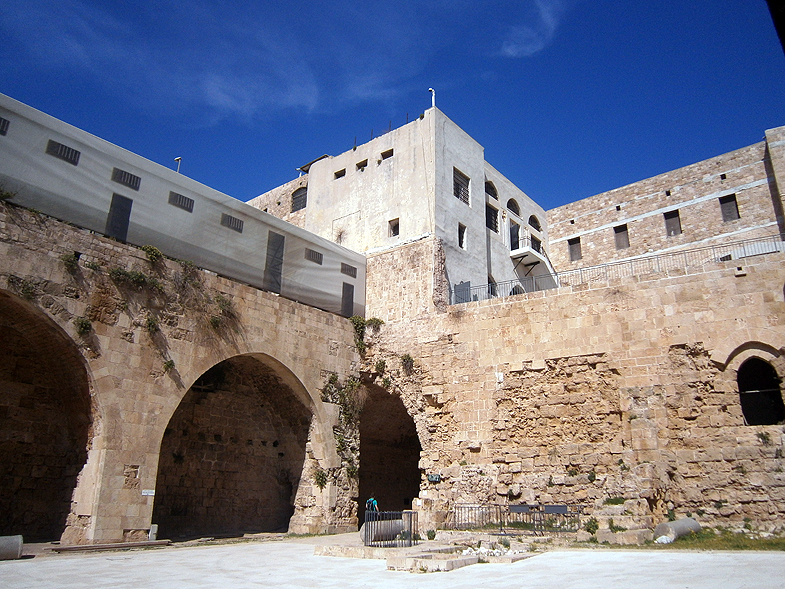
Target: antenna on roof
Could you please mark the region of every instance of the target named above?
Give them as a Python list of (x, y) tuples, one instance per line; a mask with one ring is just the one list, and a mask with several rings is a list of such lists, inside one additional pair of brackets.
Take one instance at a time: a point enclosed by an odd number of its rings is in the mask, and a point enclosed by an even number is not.
[(431, 94), (432, 100), (432, 107), (435, 107), (435, 91), (433, 88), (429, 88), (428, 90)]
[(173, 159), (175, 160), (173, 161), (177, 162), (177, 167), (176, 172), (179, 173), (180, 171), (181, 157), (177, 157)]

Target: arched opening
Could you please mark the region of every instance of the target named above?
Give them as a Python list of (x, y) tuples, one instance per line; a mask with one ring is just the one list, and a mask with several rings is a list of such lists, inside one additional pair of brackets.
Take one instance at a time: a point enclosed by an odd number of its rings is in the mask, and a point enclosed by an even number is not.
[(520, 208), (516, 200), (514, 199), (509, 199), (507, 203), (507, 209), (514, 214), (519, 217), (520, 217)]
[(531, 215), (529, 218), (528, 223), (532, 228), (538, 231), (541, 231), (541, 225), (538, 219), (535, 215)]
[(493, 182), (485, 180), (485, 193), (492, 198), (498, 200), (498, 193)]
[(777, 424), (785, 420), (785, 408), (780, 387), (781, 381), (774, 368), (767, 362), (755, 356), (745, 361), (740, 367), (737, 374), (737, 383), (739, 388), (741, 408), (747, 425), (768, 425)]
[(397, 511), (411, 509), (413, 499), (419, 495), (420, 483), (419, 463), (421, 447), (414, 422), (408, 413), (400, 397), (377, 386), (369, 385), (369, 393), (362, 410), (359, 423), (360, 441), (359, 493), (358, 516), (359, 523), (363, 524), (365, 500), (372, 495), (376, 498), (380, 511)]
[(0, 490), (0, 535), (22, 535), (27, 543), (59, 540), (62, 534), (71, 508), (71, 501), (79, 473), (85, 464), (91, 428), (91, 408), (88, 377), (83, 357), (74, 343), (63, 330), (41, 312), (19, 298), (0, 291)]
[(306, 445), (312, 414), (274, 368), (274, 360), (261, 356), (238, 356), (219, 363), (202, 375), (190, 388), (171, 418), (162, 440), (152, 522), (159, 525), (159, 538), (183, 538), (205, 536), (233, 536), (251, 532), (287, 531), (306, 455)]

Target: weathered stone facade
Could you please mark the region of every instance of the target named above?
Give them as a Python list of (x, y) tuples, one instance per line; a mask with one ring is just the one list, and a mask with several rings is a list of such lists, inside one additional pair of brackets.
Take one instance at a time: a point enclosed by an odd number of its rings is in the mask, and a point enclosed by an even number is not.
[[(206, 530), (220, 520), (222, 533), (286, 528), (303, 533), (356, 528), (356, 509), (345, 509), (357, 492), (356, 479), (348, 480), (331, 428), (338, 422), (339, 406), (322, 401), (320, 390), (332, 372), (344, 378), (356, 370), (357, 357), (351, 324), (345, 319), (170, 260), (151, 261), (145, 252), (4, 202), (0, 206), (0, 318), (3, 328), (0, 411), (3, 500), (3, 533), (50, 540), (61, 536), (64, 543), (103, 542), (146, 538), (157, 496), (168, 513), (160, 518), (166, 526), (186, 512), (189, 524), (173, 530), (175, 535)], [(246, 503), (250, 489), (275, 498), (276, 510)], [(319, 468), (331, 473), (322, 489), (315, 484), (313, 474)], [(232, 373), (222, 383), (204, 382), (217, 369)]]

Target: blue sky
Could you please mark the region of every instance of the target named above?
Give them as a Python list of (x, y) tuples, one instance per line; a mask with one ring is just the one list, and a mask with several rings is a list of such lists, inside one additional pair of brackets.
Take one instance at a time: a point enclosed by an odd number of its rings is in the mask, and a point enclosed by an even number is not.
[(333, 1), (246, 2), (170, 1), (15, 0), (0, 8), (0, 91), (165, 166), (175, 167), (173, 158), (182, 156), (182, 173), (244, 201), (296, 177), (295, 168), (323, 154), (340, 154), (392, 125), (397, 128), (430, 106), (429, 86), (437, 89), (437, 106), (486, 148), (486, 160), (547, 209), (761, 141), (765, 129), (785, 124), (785, 59), (764, 0), (705, 0), (653, 2), (609, 0), (454, 0), (363, 2)]

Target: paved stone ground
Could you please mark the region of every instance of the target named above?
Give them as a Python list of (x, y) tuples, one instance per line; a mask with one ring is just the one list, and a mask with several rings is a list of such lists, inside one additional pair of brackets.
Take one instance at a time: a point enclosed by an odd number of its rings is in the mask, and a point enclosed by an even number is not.
[(378, 588), (389, 589), (489, 589), (542, 588), (577, 589), (617, 588), (652, 589), (785, 588), (785, 552), (687, 552), (631, 550), (566, 550), (547, 552), (514, 564), (478, 564), (446, 573), (416, 574), (386, 570), (384, 561), (314, 556), (314, 545), (325, 541), (321, 539), (301, 539), (297, 541), (245, 543), (211, 546), (172, 547), (163, 549), (43, 556), (24, 560), (0, 562), (0, 585), (2, 589), (202, 588), (221, 589), (314, 587), (344, 589)]

